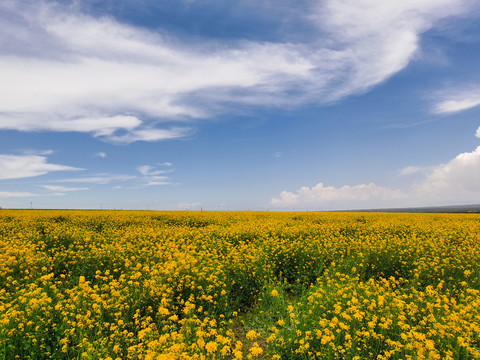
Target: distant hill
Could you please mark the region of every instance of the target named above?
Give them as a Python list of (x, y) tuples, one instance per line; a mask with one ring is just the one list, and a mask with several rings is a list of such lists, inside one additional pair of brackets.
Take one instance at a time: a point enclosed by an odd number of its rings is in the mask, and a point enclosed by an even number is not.
[(461, 205), (441, 206), (421, 207), (399, 208), (391, 208), (371, 209), (367, 209), (349, 210), (355, 212), (395, 212), (418, 213), (480, 213), (480, 204), (474, 204), (470, 205)]

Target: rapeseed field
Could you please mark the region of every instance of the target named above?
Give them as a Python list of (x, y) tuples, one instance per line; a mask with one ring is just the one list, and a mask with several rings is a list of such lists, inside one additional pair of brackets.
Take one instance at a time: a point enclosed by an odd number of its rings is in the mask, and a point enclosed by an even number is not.
[(164, 212), (21, 210), (0, 210), (0, 359), (350, 359), (480, 359), (480, 216), (472, 214), (291, 213), (247, 212)]

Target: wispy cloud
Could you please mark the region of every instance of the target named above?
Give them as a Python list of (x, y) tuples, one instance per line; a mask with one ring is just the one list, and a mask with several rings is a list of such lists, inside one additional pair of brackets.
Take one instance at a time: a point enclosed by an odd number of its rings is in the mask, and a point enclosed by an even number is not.
[(51, 155), (55, 153), (56, 152), (50, 149), (46, 150), (44, 150), (25, 149), (18, 151), (18, 153), (20, 153), (23, 155), (37, 155), (46, 156)]
[(131, 143), (137, 141), (157, 141), (188, 136), (194, 131), (186, 122), (215, 115), (239, 104), (270, 106), (291, 106), (308, 101), (324, 103), (337, 100), (349, 95), (363, 92), (384, 81), (407, 65), (414, 58), (419, 46), (419, 36), (434, 25), (437, 20), (467, 12), (469, 2), (460, 0), (388, 1), (329, 0), (304, 9), (304, 15), (317, 30), (317, 39), (306, 43), (237, 41), (228, 45), (207, 41), (196, 44), (120, 23), (111, 18), (97, 18), (76, 12), (71, 7), (45, 2), (19, 2), (7, 0), (0, 3), (0, 68), (4, 69), (0, 86), (0, 128), (24, 131), (71, 131), (89, 133), (98, 138), (115, 143)]
[(108, 155), (104, 152), (99, 152), (95, 154), (94, 153), (94, 157), (98, 157), (102, 159), (106, 158), (107, 156)]
[(130, 175), (123, 175), (101, 174), (96, 174), (98, 175), (73, 178), (69, 178), (53, 180), (53, 182), (66, 183), (78, 183), (99, 184), (107, 184), (113, 182), (118, 182), (131, 180), (136, 178), (136, 176)]
[(83, 187), (69, 187), (53, 185), (41, 185), (41, 187), (54, 192), (61, 193), (76, 191), (83, 191), (88, 190), (91, 188)]
[(47, 163), (47, 157), (38, 155), (0, 155), (0, 180), (7, 179), (13, 179), (33, 177), (38, 176), (57, 171), (78, 171), (83, 169), (65, 165)]
[(144, 186), (154, 186), (169, 185), (173, 185), (173, 184), (168, 176), (164, 175), (165, 174), (173, 172), (174, 170), (169, 168), (174, 164), (167, 162), (154, 165), (143, 165), (138, 167), (137, 169), (143, 176)]
[(164, 176), (153, 176), (155, 177), (150, 177), (146, 178), (147, 182), (143, 185), (148, 186), (159, 186), (170, 185), (174, 185), (169, 179), (168, 177)]
[(0, 198), (12, 198), (35, 197), (40, 195), (28, 192), (10, 192), (0, 191)]
[(114, 143), (123, 144), (127, 144), (132, 143), (138, 141), (146, 141), (151, 142), (163, 140), (174, 139), (185, 137), (191, 135), (194, 130), (190, 127), (173, 127), (169, 129), (154, 129), (150, 128), (144, 129), (135, 129), (125, 134), (121, 135), (109, 135), (108, 140)]
[[(104, 173), (89, 175), (81, 177), (65, 178), (56, 179), (49, 182), (53, 183), (83, 184), (102, 185), (114, 183), (116, 189), (123, 188), (135, 188), (149, 186), (176, 185), (177, 183), (172, 182), (168, 175), (174, 171), (170, 162), (164, 162), (155, 164), (138, 166), (136, 170), (141, 174), (136, 175), (124, 174), (114, 174)], [(80, 187), (68, 187), (56, 185), (43, 185), (43, 187), (51, 191), (62, 192), (83, 190), (87, 190), (90, 188)], [(126, 183), (125, 187), (115, 183)]]
[[(155, 176), (171, 172), (174, 170), (168, 169), (159, 169), (158, 166), (146, 165), (142, 165), (144, 166), (139, 166), (137, 169), (142, 175), (147, 176)], [(173, 164), (169, 163), (163, 163), (158, 165), (163, 166), (170, 166)], [(169, 164), (167, 165), (164, 164)]]
[(480, 105), (480, 87), (477, 85), (465, 84), (460, 87), (449, 89), (445, 89), (435, 93), (435, 98), (438, 99), (433, 107), (432, 111), (439, 114), (446, 113), (454, 113), (470, 109)]
[(424, 171), (428, 168), (425, 167), (417, 166), (410, 166), (402, 168), (399, 172), (399, 175), (402, 176), (406, 176), (419, 173)]

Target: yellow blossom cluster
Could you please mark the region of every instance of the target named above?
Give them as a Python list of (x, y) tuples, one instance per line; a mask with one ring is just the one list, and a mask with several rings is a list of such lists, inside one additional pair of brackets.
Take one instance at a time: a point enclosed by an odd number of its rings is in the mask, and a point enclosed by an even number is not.
[(432, 214), (213, 212), (2, 210), (0, 214), (0, 359), (15, 359), (278, 359), (480, 359), (480, 216), (473, 214)]

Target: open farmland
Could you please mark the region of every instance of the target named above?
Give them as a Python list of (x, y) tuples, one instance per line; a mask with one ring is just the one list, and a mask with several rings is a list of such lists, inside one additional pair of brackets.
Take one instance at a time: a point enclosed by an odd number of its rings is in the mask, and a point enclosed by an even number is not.
[(172, 212), (0, 210), (0, 359), (359, 359), (480, 359), (480, 216), (474, 214), (297, 213), (241, 212)]

